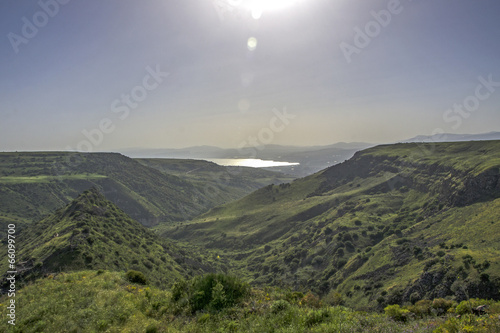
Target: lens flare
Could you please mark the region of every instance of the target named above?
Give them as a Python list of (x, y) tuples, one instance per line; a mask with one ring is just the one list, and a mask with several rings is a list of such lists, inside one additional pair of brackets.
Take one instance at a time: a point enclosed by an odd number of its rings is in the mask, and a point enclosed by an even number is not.
[(249, 51), (254, 51), (256, 49), (257, 45), (257, 39), (254, 37), (250, 37), (247, 42), (247, 47)]

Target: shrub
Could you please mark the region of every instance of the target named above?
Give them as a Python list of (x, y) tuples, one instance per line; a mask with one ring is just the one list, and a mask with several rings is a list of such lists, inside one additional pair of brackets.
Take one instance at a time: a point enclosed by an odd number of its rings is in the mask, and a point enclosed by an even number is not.
[(438, 299), (434, 299), (432, 303), (432, 307), (437, 313), (438, 314), (443, 314), (447, 312), (452, 306), (453, 308), (453, 301), (444, 299), (442, 298), (436, 298)]
[(400, 307), (400, 306), (396, 304), (394, 305), (390, 305), (385, 308), (384, 309), (385, 314), (389, 317), (396, 321), (406, 321), (410, 312), (409, 310)]
[(217, 281), (216, 285), (213, 287), (211, 295), (212, 300), (211, 300), (210, 304), (212, 308), (216, 310), (220, 310), (224, 308), (225, 307), (227, 302), (225, 293), (224, 288), (224, 287), (220, 281)]
[(459, 303), (456, 308), (455, 311), (458, 315), (462, 315), (470, 313), (475, 309), (480, 306), (483, 305), (489, 305), (493, 302), (482, 299), (472, 299), (468, 300), (465, 300)]
[(310, 307), (319, 308), (322, 306), (322, 303), (318, 296), (316, 296), (310, 292), (308, 292), (302, 299), (300, 302), (301, 305)]
[(182, 298), (186, 296), (187, 289), (187, 285), (186, 281), (182, 280), (183, 281), (178, 281), (173, 284), (171, 291), (171, 297), (174, 302), (177, 302)]
[(186, 305), (192, 313), (202, 310), (211, 310), (218, 311), (226, 307), (232, 306), (238, 302), (249, 293), (249, 286), (235, 277), (229, 276), (222, 274), (206, 274), (208, 275), (194, 277), (190, 282), (181, 281), (177, 282), (172, 288), (172, 301), (183, 307), (182, 299), (187, 299)]
[(312, 265), (314, 266), (318, 266), (322, 264), (323, 262), (323, 257), (318, 255), (319, 256), (314, 257), (312, 261)]
[(480, 276), (480, 280), (483, 282), (488, 282), (490, 278), (489, 274), (485, 273), (481, 273)]
[(429, 300), (419, 300), (419, 301), (414, 304), (416, 305), (408, 306), (408, 310), (416, 316), (422, 318), (431, 314), (431, 310), (433, 305), (433, 302)]
[(346, 241), (345, 243), (345, 247), (348, 251), (352, 252), (355, 248), (355, 247), (351, 241)]
[(310, 327), (321, 323), (326, 321), (330, 316), (330, 312), (326, 309), (322, 309), (320, 310), (313, 310), (307, 313), (305, 321), (306, 326)]
[(352, 235), (350, 233), (346, 233), (342, 238), (343, 241), (346, 242), (350, 242), (354, 239), (352, 239)]
[(304, 297), (304, 294), (301, 292), (293, 291), (295, 292), (287, 292), (285, 295), (286, 300), (290, 303), (296, 304), (297, 303)]
[(285, 300), (276, 300), (271, 306), (271, 312), (274, 314), (288, 310), (290, 307), (291, 306), (290, 303)]
[(333, 291), (332, 291), (326, 296), (325, 301), (326, 303), (333, 306), (339, 306), (344, 304), (344, 300), (342, 296), (339, 292)]
[(135, 283), (145, 285), (147, 284), (147, 279), (145, 275), (141, 272), (132, 270), (130, 270), (125, 274), (126, 279), (132, 283)]

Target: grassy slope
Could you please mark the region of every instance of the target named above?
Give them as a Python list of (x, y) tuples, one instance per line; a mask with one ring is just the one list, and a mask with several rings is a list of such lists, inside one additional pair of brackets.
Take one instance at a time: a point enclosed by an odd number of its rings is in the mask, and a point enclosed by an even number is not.
[[(481, 296), (488, 293), (496, 297), (498, 293), (490, 290), (492, 281), (500, 275), (498, 236), (500, 231), (498, 222), (500, 149), (500, 141), (485, 142), (422, 144), (403, 144), (375, 147), (356, 154), (351, 160), (290, 184), (265, 187), (238, 201), (215, 209), (192, 221), (172, 226), (160, 226), (158, 230), (168, 237), (200, 243), (208, 247), (224, 251), (226, 257), (234, 259), (234, 265), (257, 284), (291, 285), (296, 288), (313, 288), (322, 294), (335, 289), (348, 296), (349, 305), (373, 306), (402, 301), (427, 297), (446, 296), (465, 297), (455, 282), (460, 273), (466, 279), (466, 289)], [(463, 258), (466, 254), (472, 256), (475, 263), (465, 264)], [(479, 276), (483, 273), (490, 275), (489, 280), (482, 284)], [(488, 268), (480, 266), (486, 259), (490, 264)], [(434, 282), (428, 283), (426, 276), (432, 276)]]
[[(203, 273), (212, 269), (205, 257), (207, 253), (200, 255), (188, 254), (168, 241), (161, 240), (152, 232), (133, 220), (111, 202), (107, 200), (94, 188), (85, 192), (66, 206), (50, 216), (29, 226), (17, 235), (16, 249), (17, 265), (23, 281), (58, 272), (87, 269), (105, 269), (122, 271), (132, 269), (146, 273), (155, 285), (169, 285), (176, 279), (196, 273)], [(7, 272), (6, 261), (0, 263), (0, 270)], [(2, 244), (2, 252), (6, 251), (5, 244)]]
[(498, 332), (500, 325), (497, 318), (500, 308), (500, 304), (491, 304), (488, 315), (477, 318), (463, 316), (459, 321), (454, 313), (442, 317), (428, 316), (422, 319), (413, 319), (406, 322), (397, 322), (382, 314), (358, 312), (339, 306), (322, 305), (313, 297), (270, 289), (262, 290), (256, 289), (241, 303), (220, 312), (188, 314), (179, 311), (177, 304), (171, 301), (171, 293), (152, 286), (132, 284), (126, 280), (123, 273), (103, 271), (83, 271), (75, 273), (63, 273), (54, 275), (27, 286), (16, 293), (16, 326), (9, 325), (6, 306), (10, 299), (5, 296), (0, 297), (0, 316), (5, 319), (0, 322), (0, 331), (5, 332), (121, 332), (258, 332), (340, 332), (345, 333), (360, 332), (412, 332), (416, 333), (447, 332)]

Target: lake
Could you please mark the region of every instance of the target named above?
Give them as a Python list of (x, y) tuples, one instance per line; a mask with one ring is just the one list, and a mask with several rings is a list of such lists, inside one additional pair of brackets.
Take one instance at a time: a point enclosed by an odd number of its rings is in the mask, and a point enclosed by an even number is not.
[(290, 166), (300, 165), (300, 163), (283, 162), (277, 161), (268, 160), (254, 159), (205, 159), (207, 160), (223, 166), (239, 166), (259, 168), (271, 167), (275, 167)]

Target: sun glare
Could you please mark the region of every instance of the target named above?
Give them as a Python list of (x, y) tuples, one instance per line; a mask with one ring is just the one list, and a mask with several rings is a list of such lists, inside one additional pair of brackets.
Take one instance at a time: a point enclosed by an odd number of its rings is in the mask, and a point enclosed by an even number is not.
[(249, 10), (250, 10), (254, 19), (259, 19), (264, 12), (272, 11), (284, 9), (292, 6), (299, 2), (299, 0), (248, 0), (243, 2), (243, 5)]

